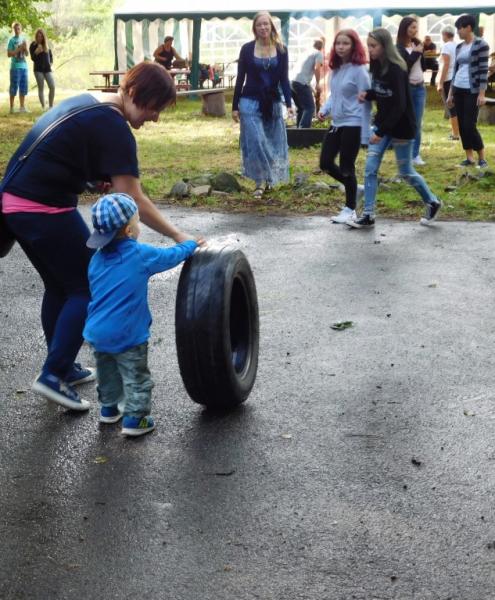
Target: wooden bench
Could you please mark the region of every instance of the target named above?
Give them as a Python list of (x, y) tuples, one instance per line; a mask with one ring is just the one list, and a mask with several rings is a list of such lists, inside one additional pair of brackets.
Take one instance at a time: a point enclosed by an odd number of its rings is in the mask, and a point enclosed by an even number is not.
[(486, 97), (486, 104), (480, 107), (479, 112), (479, 122), (485, 124), (495, 124), (495, 98)]
[(177, 97), (186, 96), (201, 96), (202, 102), (202, 111), (204, 115), (219, 116), (225, 116), (226, 112), (225, 107), (225, 92), (227, 88), (221, 88), (218, 87), (214, 88), (201, 89), (177, 91)]

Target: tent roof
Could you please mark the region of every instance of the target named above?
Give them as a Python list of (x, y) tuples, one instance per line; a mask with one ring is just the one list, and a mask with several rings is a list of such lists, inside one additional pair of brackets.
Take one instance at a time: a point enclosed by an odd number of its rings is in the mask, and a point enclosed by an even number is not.
[[(115, 11), (115, 17), (123, 20), (159, 18), (189, 18), (200, 17), (205, 19), (234, 17), (232, 18), (251, 17), (260, 10), (268, 10), (273, 16), (299, 18), (304, 16), (329, 18), (333, 16), (345, 16), (355, 14), (385, 15), (400, 14), (453, 14), (485, 12), (491, 14), (495, 12), (494, 0), (475, 0), (470, 6), (466, 0), (406, 0), (402, 3), (398, 0), (382, 0), (378, 8), (376, 0), (334, 0), (330, 3), (326, 0), (265, 0), (249, 0), (243, 5), (235, 4), (230, 0), (210, 0), (206, 3), (202, 0), (185, 0), (181, 3), (176, 3), (174, 8), (164, 8), (164, 0), (125, 0), (123, 7)], [(206, 4), (209, 10), (204, 10)]]

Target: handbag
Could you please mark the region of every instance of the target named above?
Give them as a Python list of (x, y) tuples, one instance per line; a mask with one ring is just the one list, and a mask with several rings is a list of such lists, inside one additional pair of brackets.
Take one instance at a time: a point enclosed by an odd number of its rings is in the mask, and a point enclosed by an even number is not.
[(9, 162), (6, 173), (0, 184), (0, 258), (5, 257), (10, 251), (15, 242), (15, 236), (8, 226), (4, 215), (1, 209), (1, 198), (4, 188), (25, 163), (28, 157), (42, 140), (57, 127), (66, 120), (82, 112), (105, 105), (112, 105), (107, 102), (100, 102), (90, 94), (84, 94), (62, 102), (59, 106), (40, 117), (23, 141)]

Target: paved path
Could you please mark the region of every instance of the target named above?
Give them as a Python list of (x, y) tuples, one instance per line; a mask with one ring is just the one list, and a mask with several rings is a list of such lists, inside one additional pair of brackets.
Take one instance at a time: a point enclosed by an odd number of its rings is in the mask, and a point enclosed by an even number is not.
[[(318, 600), (379, 599), (492, 600), (495, 596), (494, 308), (494, 224), (440, 223), (430, 230), (413, 223), (378, 221), (375, 232), (351, 231), (320, 218), (276, 218), (198, 213), (169, 209), (166, 213), (184, 229), (238, 245), (248, 256), (256, 277), (261, 317), (260, 373), (250, 398), (241, 410), (223, 417), (209, 415), (189, 400), (179, 377), (174, 346), (173, 314), (178, 270), (155, 277), (149, 289), (155, 325), (150, 350), (157, 432), (138, 440), (123, 440), (115, 426), (98, 429), (95, 389), (90, 384), (82, 391), (96, 404), (90, 414), (75, 416), (46, 403), (28, 389), (43, 359), (43, 339), (38, 317), (41, 283), (18, 248), (0, 263), (0, 387), (2, 414), (0, 458), (0, 599), (53, 600), (147, 598), (151, 600)], [(332, 330), (331, 323), (350, 319), (355, 326), (344, 331)], [(144, 239), (161, 244), (160, 237), (147, 230)], [(90, 362), (90, 352), (84, 347), (82, 359)]]

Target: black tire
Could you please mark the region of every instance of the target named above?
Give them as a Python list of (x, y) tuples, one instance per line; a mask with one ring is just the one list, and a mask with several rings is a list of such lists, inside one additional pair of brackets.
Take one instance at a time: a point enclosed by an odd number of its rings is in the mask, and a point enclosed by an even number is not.
[(235, 407), (247, 399), (255, 382), (258, 361), (259, 339), (259, 317), (255, 281), (249, 264), (243, 252), (227, 247), (217, 249), (207, 248), (197, 252), (185, 262), (180, 276), (177, 293), (175, 319), (177, 352), (180, 371), (185, 387), (192, 400), (209, 408), (223, 410)]

